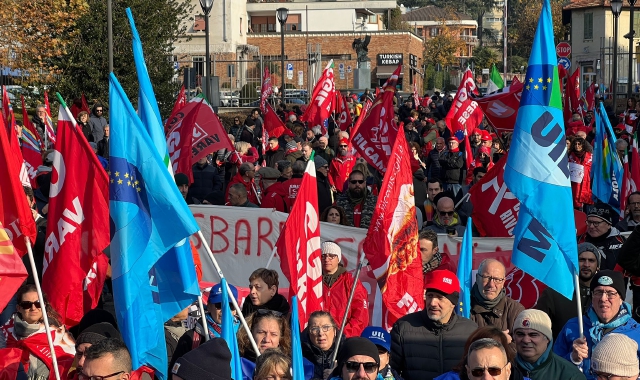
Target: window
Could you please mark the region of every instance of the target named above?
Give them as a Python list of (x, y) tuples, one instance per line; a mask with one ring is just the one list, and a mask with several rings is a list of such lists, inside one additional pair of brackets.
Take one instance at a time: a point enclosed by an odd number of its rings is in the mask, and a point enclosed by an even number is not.
[(417, 28), (416, 33), (417, 35), (422, 36), (423, 34), (423, 28)]
[(285, 30), (288, 31), (301, 31), (301, 15), (299, 14), (289, 14), (287, 18), (287, 21), (285, 25)]
[(584, 35), (583, 39), (586, 40), (592, 40), (593, 38), (593, 13), (589, 12), (584, 14)]
[(251, 30), (256, 33), (272, 33), (276, 31), (276, 16), (255, 16), (251, 18)]
[[(640, 14), (638, 13), (634, 13), (634, 24), (633, 26), (635, 31), (638, 31), (640, 32)], [(636, 38), (638, 36), (636, 33)], [(637, 33), (639, 32), (635, 32)]]
[(377, 14), (373, 14), (368, 16), (368, 23), (373, 24), (377, 24), (378, 22), (378, 16)]
[(438, 28), (434, 28), (436, 27), (432, 28), (431, 27), (430, 33), (430, 37), (434, 37), (438, 35)]
[(205, 57), (203, 56), (195, 56), (191, 59), (193, 59), (193, 67), (195, 68), (196, 74), (197, 75), (204, 76), (205, 70)]

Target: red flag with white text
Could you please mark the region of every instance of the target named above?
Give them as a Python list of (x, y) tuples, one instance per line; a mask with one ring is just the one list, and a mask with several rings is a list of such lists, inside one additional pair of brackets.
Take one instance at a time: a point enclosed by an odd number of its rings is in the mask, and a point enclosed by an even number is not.
[(170, 132), (167, 139), (168, 150), (170, 153), (170, 157), (172, 164), (173, 173), (181, 173), (186, 174), (189, 180), (189, 184), (193, 184), (193, 165), (191, 155), (191, 151), (193, 136), (193, 131), (183, 126), (191, 125), (195, 125), (195, 121), (204, 101), (204, 98), (198, 98), (196, 107), (184, 117), (182, 124)]
[(410, 161), (409, 146), (403, 133), (399, 133), (388, 161), (389, 170), (385, 174), (374, 213), (366, 237), (363, 242), (363, 250), (375, 275), (382, 296), (383, 306), (383, 315), (387, 316), (383, 323), (383, 328), (390, 328), (401, 316), (424, 309), (422, 263), (418, 248), (418, 232), (412, 172)]
[(335, 88), (333, 68), (333, 60), (330, 60), (323, 72), (323, 73), (313, 90), (311, 100), (307, 108), (304, 113), (300, 118), (301, 121), (307, 122), (308, 128), (311, 129), (316, 126), (320, 126), (322, 130), (322, 134), (326, 134), (327, 128), (327, 121), (335, 107)]
[(398, 133), (398, 127), (394, 119), (394, 112), (393, 101), (395, 97), (396, 87), (402, 65), (398, 66), (386, 83), (380, 93), (375, 99), (366, 115), (363, 110), (357, 124), (352, 133), (351, 142), (354, 147), (369, 164), (373, 166), (382, 173), (386, 172), (390, 155)]
[(48, 97), (48, 93), (49, 92), (45, 91), (44, 96), (44, 103), (46, 111), (46, 116), (44, 121), (46, 130), (45, 132), (51, 144), (56, 144), (56, 133), (53, 127), (53, 122), (51, 118), (51, 111)]
[(289, 296), (298, 295), (300, 321), (308, 321), (312, 312), (322, 310), (322, 274), (320, 228), (319, 218), (317, 184), (315, 166), (311, 160), (307, 166), (297, 193), (296, 200), (274, 247), (280, 258), (282, 272), (290, 283)]
[(514, 80), (510, 86), (504, 88), (499, 92), (490, 95), (475, 99), (487, 118), (490, 124), (495, 128), (502, 131), (504, 130), (513, 131), (515, 124), (520, 104), (520, 100), (523, 88), (523, 84)]
[[(75, 326), (85, 313), (97, 306), (106, 276), (106, 257), (103, 251), (110, 243), (109, 220), (109, 178), (82, 132), (76, 126), (72, 116), (66, 106), (61, 105), (59, 109), (57, 130), (59, 142), (54, 153), (44, 260), (42, 288), (49, 296), (49, 303), (61, 316), (64, 323), (68, 326)], [(122, 178), (127, 177), (128, 173), (121, 173)]]
[(42, 155), (42, 150), (44, 149), (44, 145), (34, 126), (29, 119), (25, 105), (24, 96), (21, 95), (21, 99), (23, 119), (21, 152), (23, 157), (27, 172), (32, 188), (36, 188), (35, 179), (38, 167), (43, 164)]
[(169, 130), (169, 124), (172, 119), (176, 116), (180, 109), (181, 109), (185, 106), (187, 102), (186, 98), (185, 89), (184, 85), (182, 85), (171, 112), (170, 116), (167, 120), (165, 124), (165, 132)]
[(578, 67), (570, 77), (567, 83), (566, 90), (570, 103), (570, 108), (573, 112), (577, 112), (584, 117), (584, 113), (582, 108), (582, 104), (580, 101), (581, 94), (580, 89), (580, 67)]
[[(0, 293), (0, 309), (4, 309), (10, 300), (27, 278), (27, 272), (20, 256), (13, 246), (5, 229), (3, 221), (4, 213), (0, 213), (0, 284), (2, 290)], [(2, 211), (3, 205), (2, 195), (0, 192), (0, 211)]]
[(261, 89), (260, 105), (260, 109), (263, 114), (265, 113), (265, 106), (269, 97), (273, 91), (271, 84), (271, 79), (268, 67), (265, 66), (263, 75), (263, 79)]
[[(481, 123), (484, 116), (482, 110), (474, 99), (472, 99), (472, 95), (479, 95), (475, 82), (472, 71), (468, 68), (464, 74), (451, 107), (444, 120), (451, 133), (451, 135), (457, 137), (460, 142), (474, 129)], [(468, 164), (474, 160), (472, 156), (470, 161), (468, 156), (467, 159)]]
[(352, 126), (353, 122), (344, 96), (338, 91), (336, 91), (336, 110), (337, 122), (339, 127), (342, 131), (346, 131), (350, 127)]
[(595, 82), (592, 82), (587, 89), (585, 95), (585, 97), (587, 105), (587, 111), (590, 110), (594, 110), (595, 108)]

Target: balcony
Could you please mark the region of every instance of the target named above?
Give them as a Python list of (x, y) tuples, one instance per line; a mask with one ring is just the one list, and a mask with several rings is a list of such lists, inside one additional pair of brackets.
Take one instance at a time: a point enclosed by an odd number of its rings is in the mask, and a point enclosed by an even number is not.
[(461, 35), (460, 38), (466, 42), (468, 44), (470, 44), (477, 47), (479, 45), (479, 41), (477, 37), (478, 36), (466, 35)]

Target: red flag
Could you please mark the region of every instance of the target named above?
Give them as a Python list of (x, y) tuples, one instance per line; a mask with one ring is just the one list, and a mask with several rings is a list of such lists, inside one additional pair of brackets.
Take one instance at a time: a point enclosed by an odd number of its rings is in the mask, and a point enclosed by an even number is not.
[(631, 191), (637, 191), (640, 187), (640, 155), (638, 145), (638, 134), (637, 131), (634, 135), (632, 146), (631, 157), (630, 179)]
[(309, 129), (318, 126), (322, 128), (323, 135), (326, 133), (326, 122), (335, 107), (335, 88), (333, 68), (333, 60), (330, 60), (323, 72), (323, 74), (315, 86), (312, 95), (311, 102), (300, 119), (308, 124)]
[[(0, 309), (4, 309), (10, 300), (27, 278), (27, 272), (19, 254), (14, 248), (5, 229), (2, 220), (4, 213), (0, 214), (0, 282), (2, 290), (0, 293)], [(2, 198), (0, 198), (0, 211), (2, 208)]]
[(51, 118), (51, 111), (48, 97), (48, 93), (49, 92), (45, 91), (44, 96), (44, 103), (46, 111), (46, 116), (44, 121), (45, 123), (46, 134), (51, 144), (56, 144), (56, 134), (53, 127), (53, 122)]
[(458, 88), (453, 104), (445, 118), (445, 122), (450, 131), (452, 136), (456, 136), (461, 142), (465, 137), (472, 130), (476, 128), (482, 122), (483, 114), (482, 109), (478, 107), (478, 103), (471, 98), (471, 94), (479, 95), (471, 70), (467, 69)]
[(182, 126), (195, 125), (195, 121), (205, 99), (200, 98), (192, 112), (186, 115), (182, 123), (175, 128), (168, 134), (167, 139), (168, 149), (174, 173), (181, 173), (186, 174), (189, 180), (189, 184), (193, 183), (193, 166), (190, 152), (191, 150), (193, 138), (193, 131), (188, 128)]
[(581, 95), (580, 92), (580, 67), (578, 67), (570, 77), (566, 87), (566, 92), (567, 92), (570, 104), (570, 108), (572, 112), (577, 112), (584, 116), (581, 104), (579, 100)]
[(27, 363), (29, 362), (29, 352), (25, 350), (18, 348), (5, 348), (0, 350), (0, 380), (13, 380), (17, 379), (17, 376), (20, 365), (22, 362)]
[(9, 111), (11, 107), (10, 105), (10, 101), (6, 86), (2, 86), (2, 115), (4, 122), (4, 124), (8, 129), (11, 125), (11, 120)]
[(585, 96), (586, 101), (588, 110), (594, 110), (595, 108), (595, 82), (592, 82), (588, 88), (587, 88)]
[(182, 85), (179, 93), (174, 104), (172, 111), (165, 125), (165, 132), (169, 130), (170, 128), (170, 122), (175, 118), (177, 114), (186, 104), (187, 103), (186, 98), (185, 89), (184, 85)]
[(620, 203), (620, 215), (623, 219), (627, 206), (627, 200), (628, 196), (632, 193), (632, 183), (629, 162), (629, 156), (627, 152), (625, 152), (623, 166), (623, 172), (622, 187)]
[(90, 109), (84, 93), (82, 93), (81, 96), (82, 107), (81, 110), (86, 112), (89, 113), (90, 113)]
[[(16, 155), (9, 144), (9, 137), (3, 120), (0, 117), (0, 192), (3, 205), (3, 217), (5, 229), (9, 238), (20, 255), (23, 256), (27, 251), (25, 236), (29, 238), (32, 244), (35, 242), (36, 232), (35, 222), (20, 180), (20, 176), (21, 168), (24, 167), (21, 154)], [(17, 141), (14, 134), (12, 139)]]
[(383, 327), (391, 327), (398, 318), (424, 308), (422, 263), (420, 258), (418, 246), (418, 229), (415, 204), (413, 181), (409, 149), (404, 133), (398, 133), (388, 164), (391, 170), (387, 171), (383, 180), (379, 197), (363, 246), (363, 250), (376, 277), (382, 296), (383, 304), (387, 311), (382, 313), (388, 317), (383, 323)]
[(514, 80), (509, 87), (505, 87), (501, 92), (496, 93), (476, 99), (475, 100), (482, 110), (490, 123), (493, 127), (499, 130), (513, 130), (516, 120), (520, 104), (520, 99), (523, 88), (523, 84)]
[(269, 136), (279, 137), (283, 134), (286, 129), (286, 127), (284, 123), (277, 115), (270, 104), (267, 101), (265, 104), (265, 108), (263, 112), (263, 129), (267, 131)]
[(271, 84), (271, 79), (268, 67), (265, 66), (264, 71), (262, 84), (261, 89), (260, 108), (263, 115), (266, 111), (266, 106), (268, 97), (272, 94), (273, 90)]
[(353, 122), (348, 108), (346, 102), (345, 97), (338, 91), (336, 91), (336, 115), (338, 118), (337, 122), (339, 127), (342, 131), (346, 131), (348, 127), (352, 126)]
[(81, 131), (76, 128), (74, 120), (66, 106), (60, 105), (57, 128), (59, 141), (54, 152), (52, 182), (49, 197), (49, 208), (42, 282), (43, 291), (48, 294), (51, 305), (60, 314), (66, 326), (75, 326), (85, 313), (97, 306), (106, 274), (105, 260), (103, 250), (110, 244), (109, 223), (109, 205), (108, 201), (109, 181), (107, 174)]
[(37, 172), (37, 168), (43, 163), (42, 158), (42, 150), (44, 149), (44, 145), (40, 138), (40, 137), (31, 121), (29, 120), (25, 105), (24, 97), (21, 94), (21, 99), (23, 118), (22, 141), (21, 150), (27, 172), (32, 188), (36, 188), (35, 179)]
[(289, 295), (298, 295), (299, 307), (299, 317), (301, 321), (308, 321), (312, 312), (322, 310), (322, 276), (321, 253), (320, 231), (317, 186), (315, 166), (311, 160), (308, 164), (291, 211), (276, 243), (275, 248), (281, 259), (281, 269), (289, 281), (290, 285)]
[(559, 78), (562, 84), (564, 79), (564, 85), (561, 86), (562, 90), (563, 98), (563, 117), (566, 126), (572, 119), (571, 103), (570, 105), (568, 88), (570, 87), (570, 81), (569, 76), (567, 71), (563, 65), (558, 65)]
[[(227, 133), (219, 119), (209, 104), (205, 102), (197, 111), (195, 118), (189, 120), (195, 120), (193, 124), (185, 124), (189, 127), (193, 128), (193, 134), (191, 152), (191, 161), (193, 165), (200, 159), (211, 153), (224, 149), (234, 150), (234, 147), (229, 138)], [(200, 103), (200, 98), (196, 98), (187, 103), (169, 122), (169, 132), (168, 136), (174, 132), (181, 128), (185, 119), (190, 113), (194, 112)], [(169, 146), (169, 154), (171, 158), (173, 153), (174, 153)], [(172, 157), (171, 162), (175, 161)]]
[(81, 111), (84, 111), (88, 113), (90, 113), (90, 109), (87, 102), (85, 95), (82, 92), (80, 100), (80, 104), (78, 106), (77, 101), (78, 99), (74, 100), (74, 102), (71, 107), (71, 113), (75, 119), (78, 115)]
[(395, 122), (394, 115), (393, 100), (395, 96), (396, 86), (402, 65), (398, 65), (395, 71), (385, 84), (381, 93), (376, 98), (369, 111), (365, 114), (363, 110), (358, 121), (363, 120), (352, 133), (351, 141), (354, 147), (368, 163), (378, 169), (381, 173), (385, 173), (387, 168), (390, 155), (398, 133), (398, 127)]
[(373, 103), (368, 99), (366, 99), (361, 111), (360, 115), (356, 121), (356, 122), (352, 129), (351, 133), (351, 137), (352, 141), (349, 143), (353, 144), (353, 136), (355, 136), (361, 125), (366, 116), (369, 112)]
[(413, 97), (415, 109), (418, 109), (418, 107), (420, 104), (420, 99), (418, 93), (416, 79), (416, 77), (414, 77), (413, 90)]

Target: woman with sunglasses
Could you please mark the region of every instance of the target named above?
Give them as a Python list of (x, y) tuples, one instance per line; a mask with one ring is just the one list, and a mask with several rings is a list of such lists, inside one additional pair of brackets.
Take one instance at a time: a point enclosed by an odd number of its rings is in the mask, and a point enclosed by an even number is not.
[(75, 343), (60, 321), (61, 317), (48, 303), (45, 299), (40, 301), (35, 285), (27, 284), (21, 287), (16, 294), (17, 304), (17, 311), (9, 322), (3, 326), (0, 332), (0, 348), (12, 348), (17, 347), (26, 348), (30, 353), (28, 361), (22, 364), (28, 365), (27, 376), (29, 380), (48, 380), (52, 365), (50, 350), (47, 341), (43, 315), (43, 307), (47, 314), (50, 328), (53, 333), (53, 343), (55, 347), (59, 369), (69, 369), (75, 357)]
[(344, 335), (339, 345), (336, 341), (338, 331), (338, 327), (330, 313), (323, 311), (316, 311), (311, 314), (309, 319), (307, 328), (301, 334), (302, 351), (303, 357), (310, 361), (314, 366), (314, 374), (313, 378), (322, 379), (327, 379), (333, 368), (333, 364), (330, 359), (333, 355), (334, 351), (339, 349), (340, 345), (344, 342)]

